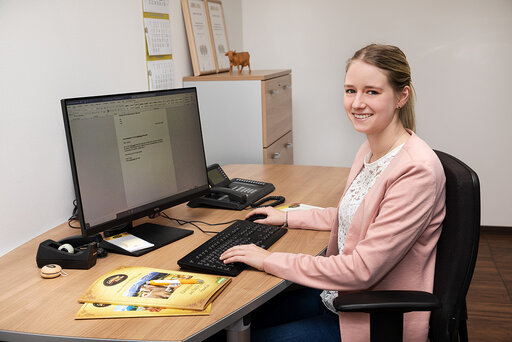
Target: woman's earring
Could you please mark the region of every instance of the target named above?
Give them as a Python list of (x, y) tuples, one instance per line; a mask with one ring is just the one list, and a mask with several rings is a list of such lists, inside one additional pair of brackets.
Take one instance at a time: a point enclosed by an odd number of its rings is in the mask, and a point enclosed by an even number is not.
[(396, 108), (399, 110), (402, 108), (399, 106)]

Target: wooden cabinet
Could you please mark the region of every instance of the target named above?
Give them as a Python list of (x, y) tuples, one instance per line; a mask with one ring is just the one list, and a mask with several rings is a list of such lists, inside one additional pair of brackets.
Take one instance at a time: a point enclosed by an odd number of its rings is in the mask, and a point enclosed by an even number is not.
[(184, 87), (197, 87), (199, 106), (207, 163), (231, 164), (244, 163), (270, 163), (293, 164), (292, 102), (292, 89), (291, 70), (253, 70), (250, 74), (246, 71), (240, 75), (236, 72), (186, 77), (184, 79)]

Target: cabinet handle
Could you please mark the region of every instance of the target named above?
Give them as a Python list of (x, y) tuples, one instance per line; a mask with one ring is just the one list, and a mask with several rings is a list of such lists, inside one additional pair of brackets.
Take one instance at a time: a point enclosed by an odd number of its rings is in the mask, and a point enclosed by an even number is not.
[(277, 153), (273, 153), (271, 157), (273, 159), (279, 159), (280, 157), (280, 153), (276, 152)]
[(286, 89), (290, 89), (293, 87), (290, 85), (284, 85), (283, 89), (284, 87), (285, 91)]
[(274, 95), (279, 93), (279, 89), (272, 89), (271, 91), (270, 89), (270, 94)]
[(289, 142), (285, 144), (285, 148), (291, 148), (293, 145), (293, 143)]

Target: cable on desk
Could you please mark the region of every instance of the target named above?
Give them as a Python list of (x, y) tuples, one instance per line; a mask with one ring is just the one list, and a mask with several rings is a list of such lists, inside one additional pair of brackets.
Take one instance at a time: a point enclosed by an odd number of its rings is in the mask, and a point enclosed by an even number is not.
[[(167, 219), (172, 220), (176, 222), (180, 225), (188, 224), (192, 225), (204, 233), (211, 233), (216, 234), (219, 232), (213, 231), (208, 231), (203, 229), (196, 224), (197, 223), (213, 226), (231, 224), (237, 220), (232, 220), (227, 222), (217, 223), (211, 224), (213, 223), (209, 223), (202, 221), (197, 220), (193, 221), (190, 221), (179, 219), (169, 217), (166, 213), (160, 211), (159, 216), (163, 217)], [(72, 216), (68, 218), (68, 227), (75, 229), (79, 229), (82, 227), (72, 225), (72, 221), (78, 221), (78, 217), (77, 215), (78, 209), (76, 199), (73, 202), (74, 207), (73, 211)], [(155, 215), (151, 215), (150, 218), (153, 218), (159, 215)]]
[(210, 233), (215, 234), (219, 233), (216, 231), (212, 231), (204, 230), (195, 223), (199, 223), (211, 226), (224, 225), (232, 223), (238, 220), (235, 220), (237, 219), (226, 222), (218, 223), (209, 223), (202, 221), (196, 220), (190, 221), (169, 217), (166, 213), (162, 212), (159, 215), (167, 219), (172, 220), (176, 222), (181, 225), (190, 224), (192, 225), (204, 233)]

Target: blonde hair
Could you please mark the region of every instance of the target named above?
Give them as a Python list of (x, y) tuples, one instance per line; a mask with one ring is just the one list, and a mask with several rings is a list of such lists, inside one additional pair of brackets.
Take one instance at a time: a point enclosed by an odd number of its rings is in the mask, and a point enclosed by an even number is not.
[(398, 47), (389, 45), (371, 44), (355, 52), (354, 56), (348, 60), (346, 69), (347, 71), (353, 61), (359, 60), (384, 70), (387, 75), (388, 80), (397, 95), (403, 90), (405, 86), (409, 86), (411, 90), (408, 100), (404, 106), (399, 109), (399, 118), (405, 128), (415, 131), (415, 112), (414, 108), (415, 96), (415, 92), (411, 80), (411, 75), (410, 68), (405, 55)]

